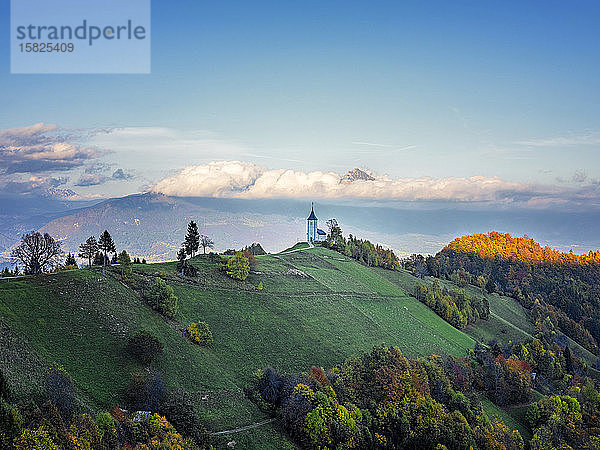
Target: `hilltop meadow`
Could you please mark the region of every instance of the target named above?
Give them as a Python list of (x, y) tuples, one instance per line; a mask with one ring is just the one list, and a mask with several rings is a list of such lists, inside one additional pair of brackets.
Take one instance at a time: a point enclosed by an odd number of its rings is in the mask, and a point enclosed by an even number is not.
[[(370, 248), (364, 241), (347, 241), (344, 251), (338, 238), (315, 248), (302, 242), (278, 254), (198, 255), (168, 263), (107, 265), (104, 276), (101, 268), (63, 270), (55, 274), (30, 275), (0, 282), (0, 368), (10, 392), (3, 404), (11, 410), (33, 401), (43, 405), (54, 385), (48, 383), (60, 374), (72, 385), (70, 413), (97, 418), (88, 426), (101, 431), (100, 416), (117, 426), (114, 442), (121, 442), (135, 426), (134, 410), (149, 410), (173, 422), (157, 434), (149, 418), (147, 440), (181, 448), (207, 447), (224, 448), (234, 441), (238, 448), (391, 448), (478, 447), (533, 448), (555, 438), (546, 434), (563, 423), (572, 423), (577, 434), (564, 435), (573, 442), (595, 442), (581, 421), (590, 419), (594, 407), (595, 354), (559, 332), (550, 319), (532, 321), (530, 310), (511, 297), (453, 280), (419, 275), (412, 260), (403, 261), (390, 269), (362, 262), (360, 248)], [(456, 329), (450, 316), (465, 317), (472, 303), (483, 311)], [(556, 400), (566, 405), (558, 424), (548, 425), (547, 418)], [(145, 360), (131, 349), (136, 338), (152, 351)], [(417, 415), (431, 415), (430, 432), (418, 431)], [(234, 259), (248, 266), (242, 277), (234, 276)], [(418, 289), (429, 291), (435, 304), (415, 298)], [(190, 330), (193, 323), (196, 330), (208, 330), (194, 342)], [(112, 448), (106, 430), (97, 445)], [(172, 406), (183, 398), (188, 416)], [(408, 421), (403, 425), (390, 420), (390, 414)], [(39, 412), (48, 423), (48, 405)], [(82, 440), (81, 434), (71, 431), (66, 435)], [(589, 408), (583, 418), (576, 408)], [(169, 310), (162, 302), (175, 301)], [(446, 315), (443, 307), (457, 310)]]

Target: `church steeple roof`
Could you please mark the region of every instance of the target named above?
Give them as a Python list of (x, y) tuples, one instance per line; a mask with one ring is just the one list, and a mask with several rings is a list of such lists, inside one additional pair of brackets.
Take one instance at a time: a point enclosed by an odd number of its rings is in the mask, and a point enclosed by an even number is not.
[(314, 212), (314, 207), (312, 203), (311, 204), (311, 212), (307, 220), (318, 220)]

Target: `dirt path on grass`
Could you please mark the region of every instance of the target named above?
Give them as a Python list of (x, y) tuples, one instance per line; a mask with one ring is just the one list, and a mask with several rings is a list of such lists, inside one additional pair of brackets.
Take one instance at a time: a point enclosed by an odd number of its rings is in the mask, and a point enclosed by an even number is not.
[(249, 425), (229, 430), (226, 430), (212, 433), (210, 434), (214, 436), (219, 435), (227, 435), (249, 430), (272, 422), (275, 421), (275, 418), (271, 418), (266, 420)]

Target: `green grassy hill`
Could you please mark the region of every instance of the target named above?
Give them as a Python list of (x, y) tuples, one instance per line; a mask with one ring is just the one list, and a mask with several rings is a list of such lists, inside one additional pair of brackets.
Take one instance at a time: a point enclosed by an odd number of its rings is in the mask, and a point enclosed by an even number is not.
[[(486, 297), (490, 307), (490, 316), (488, 320), (482, 320), (472, 326), (467, 327), (464, 332), (475, 340), (485, 344), (494, 339), (503, 344), (512, 341), (526, 342), (533, 339), (535, 334), (534, 325), (529, 318), (529, 312), (512, 297), (502, 296), (496, 293), (490, 294), (480, 288), (470, 285), (463, 288), (470, 297)], [(391, 271), (375, 268), (375, 272), (408, 293), (412, 294), (416, 285), (420, 283), (433, 283), (434, 277), (426, 277), (421, 280), (405, 270)], [(571, 339), (567, 338), (571, 349), (576, 356), (583, 359), (591, 366), (595, 363), (597, 357), (580, 345)], [(447, 280), (438, 279), (439, 284), (450, 289), (459, 287)]]
[[(462, 355), (474, 345), (473, 337), (453, 328), (424, 305), (404, 293), (407, 285), (395, 279), (396, 273), (367, 268), (335, 252), (320, 248), (300, 249), (296, 251), (258, 257), (259, 265), (244, 282), (231, 280), (218, 270), (217, 264), (204, 257), (195, 257), (192, 263), (199, 271), (198, 278), (184, 280), (177, 276), (174, 263), (133, 266), (135, 274), (151, 278), (161, 274), (174, 289), (179, 299), (179, 311), (174, 320), (168, 321), (147, 307), (137, 294), (114, 275), (104, 277), (93, 271), (79, 270), (0, 283), (0, 366), (18, 395), (23, 398), (42, 392), (46, 369), (54, 364), (60, 365), (74, 378), (83, 405), (93, 409), (108, 408), (120, 403), (132, 372), (141, 368), (126, 355), (125, 348), (128, 335), (141, 329), (151, 330), (164, 344), (165, 351), (152, 365), (170, 387), (179, 386), (193, 394), (203, 421), (212, 432), (243, 426), (266, 418), (242, 393), (256, 369), (271, 365), (284, 372), (298, 372), (312, 365), (331, 367), (378, 344), (398, 345), (407, 356), (419, 356), (434, 353)], [(281, 448), (287, 440), (270, 424), (216, 440), (218, 445), (233, 437), (242, 448)], [(184, 330), (188, 324), (197, 320), (207, 321), (212, 331), (214, 343), (206, 348), (195, 346), (184, 337)]]

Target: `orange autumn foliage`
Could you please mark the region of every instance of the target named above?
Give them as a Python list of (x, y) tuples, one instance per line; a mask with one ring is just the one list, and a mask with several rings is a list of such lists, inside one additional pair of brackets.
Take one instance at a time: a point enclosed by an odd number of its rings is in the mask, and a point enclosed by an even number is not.
[(452, 250), (469, 253), (476, 253), (485, 258), (493, 258), (498, 256), (504, 259), (528, 263), (559, 264), (576, 264), (580, 265), (591, 264), (600, 264), (600, 251), (591, 251), (587, 254), (579, 255), (572, 252), (561, 252), (547, 246), (542, 246), (527, 236), (519, 237), (513, 237), (507, 233), (491, 232), (486, 234), (482, 233), (464, 236), (455, 239), (446, 246), (443, 250)]

